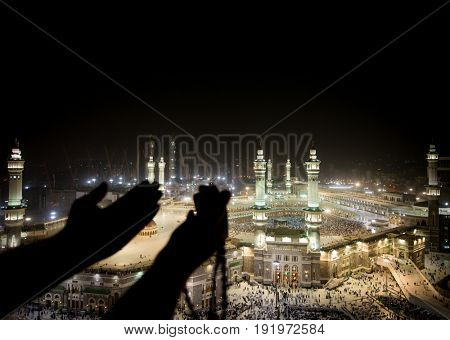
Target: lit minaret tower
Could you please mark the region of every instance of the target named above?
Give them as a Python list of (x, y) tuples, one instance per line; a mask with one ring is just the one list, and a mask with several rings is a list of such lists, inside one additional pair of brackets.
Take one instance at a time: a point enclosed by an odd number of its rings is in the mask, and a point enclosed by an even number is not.
[(257, 223), (264, 223), (267, 219), (265, 212), (268, 209), (266, 204), (265, 195), (265, 186), (266, 162), (264, 159), (263, 150), (261, 149), (257, 151), (257, 158), (254, 162), (255, 182), (255, 199), (253, 208), (254, 210), (253, 216), (253, 220)]
[(164, 159), (165, 158), (161, 157), (159, 163), (158, 162), (159, 174), (159, 181), (160, 187), (159, 189), (164, 192), (165, 188), (164, 175), (164, 171), (166, 163), (165, 164)]
[(309, 242), (308, 248), (312, 251), (320, 251), (320, 227), (322, 220), (322, 210), (319, 206), (318, 179), (320, 168), (320, 162), (317, 158), (315, 146), (312, 146), (310, 150), (310, 156), (309, 160), (305, 162), (308, 180), (308, 207), (304, 208), (307, 231)]
[(270, 158), (267, 163), (267, 193), (270, 194), (272, 193), (272, 162)]
[(438, 183), (438, 172), (437, 172), (439, 157), (435, 145), (430, 145), (429, 151), (427, 154), (427, 158), (428, 166), (427, 170), (428, 178), (428, 184), (426, 187), (426, 191), (428, 198), (428, 226), (430, 234), (429, 239), (429, 247), (430, 251), (435, 252), (440, 251), (439, 232), (439, 205), (440, 187)]
[(169, 176), (170, 180), (172, 180), (176, 178), (176, 171), (175, 167), (176, 159), (176, 148), (175, 141), (172, 137), (170, 140), (169, 151)]
[(291, 163), (289, 159), (288, 159), (286, 163), (286, 192), (289, 196), (291, 193), (291, 185), (292, 187), (291, 180)]
[(148, 169), (148, 179), (149, 183), (153, 183), (155, 180), (155, 162), (152, 155), (151, 157), (150, 155), (149, 160), (149, 161), (147, 165)]
[(7, 207), (5, 209), (5, 228), (7, 235), (7, 248), (13, 248), (19, 246), (21, 242), (21, 231), (23, 224), (26, 207), (22, 200), (22, 175), (24, 168), (24, 161), (22, 157), (18, 142), (16, 142), (16, 147), (12, 149), (11, 155), (8, 161), (9, 185), (9, 195)]

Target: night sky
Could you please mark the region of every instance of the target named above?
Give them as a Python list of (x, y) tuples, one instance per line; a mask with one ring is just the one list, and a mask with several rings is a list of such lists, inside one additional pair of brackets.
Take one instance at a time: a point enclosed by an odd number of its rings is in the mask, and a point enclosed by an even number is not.
[[(395, 9), (391, 3), (365, 6), (322, 6), (318, 8), (285, 7), (281, 8), (193, 8), (143, 8), (131, 2), (118, 2), (118, 7), (106, 2), (93, 6), (91, 2), (67, 1), (52, 3), (8, 0), (16, 9), (194, 135), (205, 133), (260, 133), (441, 5), (444, 1), (405, 2)], [(179, 130), (0, 3), (0, 31), (1, 43), (0, 64), (1, 160), (5, 158), (15, 136), (20, 136), (27, 160), (32, 164), (46, 162), (54, 166), (65, 163), (65, 157), (84, 158), (88, 152), (94, 157), (104, 157), (104, 146), (113, 151), (127, 149), (132, 160), (136, 134), (178, 134)], [(447, 120), (449, 115), (449, 4), (294, 115), (275, 128), (273, 132), (313, 132), (322, 159), (343, 167), (355, 160), (367, 161), (378, 158), (399, 161), (423, 159), (427, 144), (434, 138), (441, 154), (450, 155)]]

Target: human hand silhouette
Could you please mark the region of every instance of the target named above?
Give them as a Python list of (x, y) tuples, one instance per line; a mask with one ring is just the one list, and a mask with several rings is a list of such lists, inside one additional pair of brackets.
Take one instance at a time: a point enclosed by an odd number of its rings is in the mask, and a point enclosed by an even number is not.
[[(168, 319), (172, 317), (177, 301), (189, 275), (212, 255), (224, 249), (225, 241), (228, 235), (228, 227), (226, 206), (230, 198), (230, 194), (227, 190), (219, 192), (216, 186), (200, 186), (199, 191), (194, 197), (196, 212), (190, 210), (186, 220), (173, 233), (168, 243), (158, 255), (153, 264), (143, 277), (132, 287), (126, 293), (109, 313), (107, 317), (111, 319)], [(154, 307), (144, 309), (140, 308), (144, 303)]]
[(58, 236), (61, 242), (67, 242), (68, 248), (75, 247), (77, 256), (83, 261), (83, 266), (90, 265), (117, 252), (131, 240), (144, 226), (150, 222), (159, 210), (158, 201), (163, 194), (158, 190), (159, 184), (155, 182), (151, 184), (147, 181), (143, 181), (106, 208), (101, 208), (97, 205), (106, 195), (108, 188), (106, 183), (102, 183), (96, 188), (73, 203), (66, 226)]
[(226, 190), (219, 192), (216, 186), (199, 186), (199, 192), (194, 195), (195, 211), (190, 211), (185, 222), (178, 227), (174, 232), (169, 242), (168, 247), (182, 264), (178, 268), (182, 268), (185, 275), (189, 275), (200, 265), (216, 252), (222, 249), (228, 236), (228, 224), (226, 207), (230, 197), (230, 192)]

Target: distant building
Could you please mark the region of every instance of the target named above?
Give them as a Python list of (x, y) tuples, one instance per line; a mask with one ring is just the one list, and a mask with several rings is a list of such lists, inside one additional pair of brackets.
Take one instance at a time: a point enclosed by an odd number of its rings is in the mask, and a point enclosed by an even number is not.
[(390, 202), (405, 203), (414, 204), (416, 201), (416, 195), (412, 194), (397, 192), (385, 192), (380, 196), (385, 200)]

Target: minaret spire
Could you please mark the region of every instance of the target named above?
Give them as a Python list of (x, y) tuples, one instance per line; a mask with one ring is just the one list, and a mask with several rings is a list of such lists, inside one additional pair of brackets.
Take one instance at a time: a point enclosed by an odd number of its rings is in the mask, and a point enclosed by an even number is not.
[(264, 153), (262, 149), (258, 149), (257, 152), (257, 157), (254, 162), (255, 182), (255, 195), (253, 220), (258, 223), (265, 222), (267, 219), (265, 212), (267, 208), (265, 194), (265, 186), (266, 164), (267, 164), (264, 158)]
[(286, 189), (286, 194), (289, 195), (291, 194), (291, 185), (292, 187), (291, 180), (291, 163), (289, 159), (287, 159), (286, 166), (286, 185), (285, 183)]
[(149, 160), (147, 165), (148, 169), (148, 179), (149, 183), (153, 183), (155, 180), (155, 164), (156, 164), (152, 155), (151, 157), (150, 155)]
[(272, 161), (270, 158), (267, 163), (267, 192), (268, 194), (272, 194), (272, 185), (273, 187), (272, 178)]
[(436, 252), (440, 251), (439, 221), (439, 207), (440, 187), (438, 181), (438, 173), (437, 169), (438, 167), (439, 155), (434, 144), (430, 144), (426, 158), (428, 163), (427, 171), (428, 179), (428, 184), (426, 187), (426, 193), (428, 197), (428, 219), (429, 239), (427, 243), (431, 252)]
[(318, 180), (320, 169), (320, 161), (318, 160), (314, 143), (312, 143), (309, 159), (305, 163), (308, 180), (308, 207), (304, 209), (305, 213), (305, 217), (309, 242), (308, 248), (312, 251), (320, 251), (320, 227), (322, 220), (322, 210), (319, 206), (318, 184)]
[(159, 172), (159, 180), (160, 188), (159, 188), (164, 194), (165, 188), (165, 184), (164, 173), (166, 162), (165, 164), (164, 159), (162, 156), (158, 164)]
[(19, 246), (21, 242), (21, 230), (23, 225), (26, 207), (23, 201), (22, 192), (23, 179), (22, 176), (25, 161), (22, 156), (18, 140), (16, 139), (14, 148), (12, 148), (11, 154), (7, 164), (9, 176), (9, 190), (8, 203), (5, 209), (5, 224), (7, 235), (7, 248), (13, 248)]

